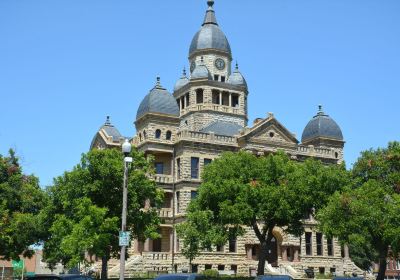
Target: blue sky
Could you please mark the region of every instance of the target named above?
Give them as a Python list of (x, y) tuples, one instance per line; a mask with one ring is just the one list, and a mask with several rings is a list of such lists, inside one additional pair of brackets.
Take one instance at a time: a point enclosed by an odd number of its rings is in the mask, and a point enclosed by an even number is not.
[[(91, 140), (108, 115), (124, 136), (132, 136), (135, 132), (133, 122), (141, 100), (155, 84), (156, 76), (160, 74), (162, 84), (171, 91), (184, 66), (188, 67), (187, 56), (191, 39), (202, 23), (206, 7), (206, 0), (144, 1), (120, 0), (111, 1), (101, 0), (0, 0), (0, 154), (6, 154), (9, 148), (14, 148), (20, 157), (25, 171), (39, 176), (42, 187), (51, 184), (53, 179), (79, 162), (81, 153), (88, 151)], [(215, 7), (218, 22), (230, 42), (234, 60), (239, 61), (240, 69), (249, 84), (249, 125), (256, 117), (265, 117), (269, 111), (300, 139), (302, 131), (317, 110), (318, 104), (323, 104), (325, 110), (341, 127), (346, 141), (345, 156), (348, 167), (357, 159), (360, 151), (374, 147), (386, 146), (389, 141), (400, 139), (400, 0), (258, 0), (246, 1), (216, 0)]]

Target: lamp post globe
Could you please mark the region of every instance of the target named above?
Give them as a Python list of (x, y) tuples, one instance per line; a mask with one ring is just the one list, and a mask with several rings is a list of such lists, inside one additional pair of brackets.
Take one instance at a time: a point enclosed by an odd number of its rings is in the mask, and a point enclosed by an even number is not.
[(125, 139), (124, 143), (122, 145), (122, 151), (126, 157), (127, 156), (128, 156), (131, 151), (132, 146), (131, 145), (128, 140), (129, 139)]

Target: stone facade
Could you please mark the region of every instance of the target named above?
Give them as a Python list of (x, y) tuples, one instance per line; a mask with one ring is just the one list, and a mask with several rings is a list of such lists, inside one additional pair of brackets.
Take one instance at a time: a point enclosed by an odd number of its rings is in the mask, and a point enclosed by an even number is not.
[[(141, 104), (142, 108), (151, 108), (135, 120), (136, 134), (131, 140), (132, 144), (147, 155), (153, 155), (157, 173), (153, 178), (166, 193), (163, 207), (159, 212), (163, 220), (160, 230), (161, 240), (147, 240), (143, 243), (133, 240), (126, 266), (127, 276), (145, 272), (181, 272), (189, 269), (189, 261), (180, 254), (181, 243), (174, 229), (176, 224), (184, 221), (187, 208), (191, 200), (196, 196), (204, 166), (224, 152), (245, 150), (261, 156), (281, 150), (287, 152), (293, 160), (302, 161), (310, 157), (317, 158), (327, 164), (337, 164), (343, 161), (343, 139), (328, 135), (318, 134), (302, 143), (276, 119), (272, 113), (268, 113), (265, 118), (256, 119), (251, 127), (248, 127), (247, 106), (248, 91), (247, 86), (237, 67), (233, 74), (231, 68), (232, 54), (225, 49), (211, 48), (199, 48), (189, 54), (189, 62), (193, 71), (197, 64), (207, 66), (208, 72), (203, 76), (187, 79), (184, 74), (182, 86), (176, 87), (168, 106), (178, 106), (179, 115), (165, 113), (161, 103), (159, 112), (150, 104)], [(362, 273), (351, 261), (348, 256), (348, 250), (343, 250), (336, 239), (330, 240), (317, 231), (317, 221), (310, 217), (304, 220), (305, 233), (300, 238), (287, 234), (280, 228), (275, 229), (275, 245), (272, 249), (270, 262), (266, 267), (266, 273), (279, 274), (289, 274), (296, 278), (303, 277), (305, 268), (312, 268), (317, 273), (335, 273), (339, 274)], [(199, 272), (210, 268), (242, 275), (250, 275), (256, 271), (259, 247), (259, 243), (252, 230), (248, 229), (244, 235), (219, 248), (204, 252), (194, 260), (192, 269)], [(107, 134), (107, 127), (103, 126), (95, 136), (91, 148), (101, 148), (117, 146), (121, 143)], [(207, 1), (210, 5), (202, 28), (210, 28), (207, 24), (217, 25), (213, 16), (212, 1)], [(110, 276), (118, 276), (119, 268), (116, 263), (109, 271)], [(161, 88), (159, 81), (152, 91), (153, 96)], [(320, 110), (317, 116), (331, 120)], [(217, 59), (223, 60), (225, 65), (217, 67)]]

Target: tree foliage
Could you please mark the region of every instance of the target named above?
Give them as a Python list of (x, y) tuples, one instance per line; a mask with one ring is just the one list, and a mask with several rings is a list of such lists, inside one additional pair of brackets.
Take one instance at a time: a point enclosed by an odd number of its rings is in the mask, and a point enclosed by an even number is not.
[(184, 242), (185, 246), (191, 245), (193, 249), (188, 248), (183, 250), (193, 251), (200, 249), (208, 248), (212, 245), (223, 245), (231, 237), (243, 234), (246, 228), (252, 229), (260, 242), (261, 250), (259, 258), (258, 274), (263, 274), (268, 253), (274, 234), (274, 230), (277, 226), (289, 233), (299, 236), (303, 231), (302, 220), (305, 214), (310, 212), (310, 208), (319, 208), (323, 206), (327, 196), (335, 191), (348, 180), (348, 176), (343, 166), (333, 166), (327, 167), (317, 161), (309, 160), (304, 163), (295, 162), (282, 152), (264, 157), (258, 157), (246, 152), (226, 153), (205, 168), (203, 175), (203, 182), (200, 187), (198, 197), (189, 206), (187, 221), (179, 227), (187, 230), (178, 231), (183, 238), (195, 238), (200, 239), (198, 245), (192, 245), (191, 241)]
[(396, 255), (400, 252), (400, 149), (400, 142), (389, 143), (388, 148), (367, 151), (363, 152), (352, 170), (353, 179), (351, 184), (341, 192), (337, 192), (330, 200), (328, 205), (317, 215), (321, 223), (321, 228), (326, 234), (339, 237), (342, 241), (350, 244), (350, 248), (354, 250), (352, 255), (365, 267), (376, 261), (380, 264), (377, 279), (384, 279), (386, 267), (386, 260), (390, 252)]
[[(122, 152), (116, 149), (107, 149), (105, 150), (94, 150), (82, 155), (81, 162), (71, 170), (54, 180), (54, 185), (48, 189), (50, 202), (43, 212), (43, 222), (48, 230), (48, 235), (44, 247), (44, 257), (50, 266), (54, 266), (57, 262), (61, 262), (71, 268), (81, 262), (90, 262), (85, 255), (101, 257), (103, 261), (102, 272), (106, 274), (106, 263), (111, 256), (117, 256), (119, 252), (118, 237), (121, 221), (123, 172), (124, 168)], [(150, 199), (154, 201), (155, 205), (160, 205), (163, 197), (162, 191), (157, 188), (155, 182), (147, 177), (153, 173), (152, 163), (141, 154), (134, 149), (131, 154), (133, 162), (129, 168), (128, 181), (128, 202), (127, 229), (131, 231), (131, 236), (140, 240), (150, 237), (158, 237), (157, 229), (160, 222), (155, 208), (144, 209), (146, 201)]]
[(27, 175), (23, 174), (22, 169), (13, 150), (10, 150), (7, 157), (0, 156), (0, 256), (5, 259), (19, 259), (19, 255), (30, 256), (34, 253), (29, 247), (40, 240), (41, 233), (39, 225), (38, 213), (46, 202), (46, 197), (44, 191), (40, 188), (38, 178), (32, 175)]

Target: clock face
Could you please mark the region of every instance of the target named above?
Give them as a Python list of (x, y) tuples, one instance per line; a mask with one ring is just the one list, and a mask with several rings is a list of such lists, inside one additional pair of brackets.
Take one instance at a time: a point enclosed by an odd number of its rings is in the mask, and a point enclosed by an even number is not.
[(223, 70), (225, 67), (225, 61), (223, 59), (219, 58), (215, 60), (215, 65), (218, 70)]
[(191, 65), (190, 66), (190, 72), (193, 72), (194, 68), (195, 70), (196, 65), (195, 61), (192, 61)]

